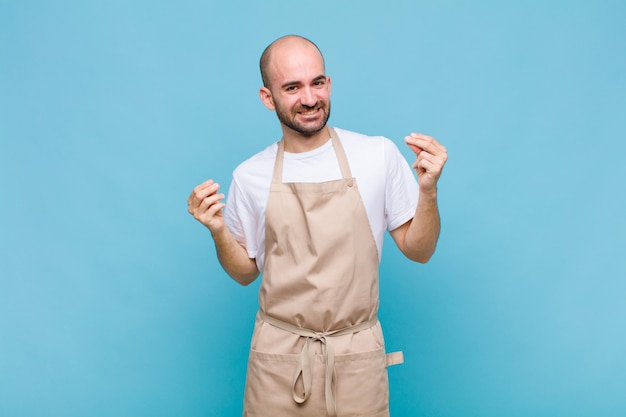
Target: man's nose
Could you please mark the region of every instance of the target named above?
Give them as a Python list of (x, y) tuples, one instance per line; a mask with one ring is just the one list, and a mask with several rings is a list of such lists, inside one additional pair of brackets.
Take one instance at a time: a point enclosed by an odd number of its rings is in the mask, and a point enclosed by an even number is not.
[(311, 107), (315, 105), (317, 102), (317, 98), (311, 88), (303, 88), (302, 91), (301, 100), (301, 104), (307, 106)]

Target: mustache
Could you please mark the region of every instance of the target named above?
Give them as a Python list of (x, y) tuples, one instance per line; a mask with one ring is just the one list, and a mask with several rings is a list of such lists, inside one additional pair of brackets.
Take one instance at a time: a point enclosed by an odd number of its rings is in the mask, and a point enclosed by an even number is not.
[(300, 105), (296, 108), (296, 112), (307, 111), (313, 110), (322, 109), (326, 108), (326, 104), (322, 101), (318, 101), (315, 105), (311, 106), (304, 105)]

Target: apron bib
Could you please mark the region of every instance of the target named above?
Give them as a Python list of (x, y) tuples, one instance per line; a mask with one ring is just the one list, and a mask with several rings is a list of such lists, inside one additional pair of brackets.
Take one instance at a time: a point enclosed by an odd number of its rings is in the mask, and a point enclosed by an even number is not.
[(244, 399), (244, 417), (352, 416), (369, 417), (388, 417), (388, 393), (387, 366), (403, 361), (401, 352), (385, 355), (382, 331), (376, 315), (379, 303), (378, 280), (378, 253), (365, 208), (340, 141), (334, 130), (330, 127), (331, 139), (342, 173), (342, 179), (318, 183), (282, 183), (284, 142), (279, 142), (266, 213), (266, 255), (259, 297), (260, 310), (257, 316), (251, 346)]

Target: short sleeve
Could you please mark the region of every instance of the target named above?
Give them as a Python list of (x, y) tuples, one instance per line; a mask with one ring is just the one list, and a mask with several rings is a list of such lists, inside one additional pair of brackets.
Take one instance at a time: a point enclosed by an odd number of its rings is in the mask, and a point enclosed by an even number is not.
[(237, 242), (245, 248), (248, 254), (249, 258), (255, 258), (257, 253), (257, 245), (254, 238), (256, 229), (255, 218), (253, 211), (248, 199), (245, 194), (238, 185), (235, 177), (233, 177), (229, 190), (224, 213), (224, 219), (229, 230)]
[(386, 172), (385, 195), (385, 211), (386, 227), (390, 232), (413, 218), (416, 209), (419, 196), (419, 190), (415, 176), (410, 166), (396, 145), (391, 141), (386, 138), (384, 147), (385, 153), (385, 166)]

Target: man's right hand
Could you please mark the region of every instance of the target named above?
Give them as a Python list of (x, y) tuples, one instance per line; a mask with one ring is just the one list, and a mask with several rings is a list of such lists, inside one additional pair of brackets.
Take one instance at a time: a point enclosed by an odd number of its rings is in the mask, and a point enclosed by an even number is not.
[(207, 227), (214, 234), (222, 232), (225, 228), (225, 224), (222, 211), (225, 205), (221, 200), (225, 198), (224, 194), (218, 194), (220, 186), (210, 179), (195, 187), (188, 200), (188, 212), (197, 220)]
[(225, 205), (221, 200), (225, 198), (224, 194), (218, 194), (220, 186), (211, 179), (194, 188), (188, 200), (188, 211), (197, 220), (206, 226), (211, 231), (215, 244), (218, 258), (225, 271), (235, 280), (243, 285), (248, 285), (258, 277), (259, 273), (255, 259), (249, 257), (245, 248), (235, 240), (226, 227), (222, 211)]

